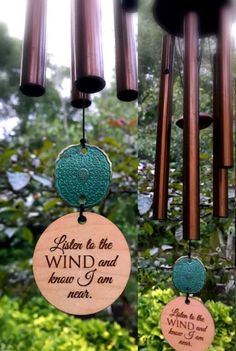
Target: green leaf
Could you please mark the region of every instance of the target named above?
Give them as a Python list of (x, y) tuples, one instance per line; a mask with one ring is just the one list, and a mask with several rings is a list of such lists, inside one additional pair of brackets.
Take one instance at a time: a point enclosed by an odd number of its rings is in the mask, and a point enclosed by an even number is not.
[(23, 228), (20, 228), (20, 236), (21, 234), (23, 238), (27, 241), (31, 243), (33, 240), (33, 236), (32, 232), (29, 228), (25, 227), (21, 227)]
[(212, 233), (211, 232), (210, 241), (210, 247), (213, 249), (211, 250), (216, 250), (217, 246), (218, 248), (220, 244), (219, 239), (218, 231), (217, 230), (215, 231)]
[(54, 207), (59, 203), (60, 203), (60, 199), (58, 198), (53, 198), (55, 199), (51, 199), (44, 204), (43, 208), (45, 212), (48, 211)]
[(5, 169), (6, 169), (10, 162), (10, 160), (11, 156), (15, 155), (17, 152), (17, 151), (13, 149), (14, 150), (7, 150), (7, 149), (1, 154), (0, 159), (0, 169), (4, 170)]
[(152, 226), (149, 222), (145, 222), (144, 225), (144, 229), (145, 233), (149, 234), (147, 235), (152, 235), (154, 231), (153, 227)]

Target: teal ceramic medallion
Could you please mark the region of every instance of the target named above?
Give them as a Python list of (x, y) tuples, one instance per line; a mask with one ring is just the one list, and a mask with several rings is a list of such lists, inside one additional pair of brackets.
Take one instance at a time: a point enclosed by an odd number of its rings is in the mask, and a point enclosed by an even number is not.
[(185, 293), (194, 294), (200, 291), (203, 287), (205, 283), (205, 279), (206, 271), (204, 266), (202, 262), (197, 258), (193, 257), (189, 258), (188, 256), (183, 256), (177, 260), (174, 266), (173, 271), (173, 282), (175, 286), (180, 292)]
[(56, 162), (55, 173), (55, 184), (58, 195), (66, 201), (70, 205), (76, 207), (82, 205), (86, 208), (94, 206), (103, 200), (107, 195), (109, 191), (111, 176), (111, 163), (107, 155), (99, 148), (92, 145), (87, 145), (84, 149), (81, 144), (79, 145), (72, 145), (63, 150), (59, 155)]

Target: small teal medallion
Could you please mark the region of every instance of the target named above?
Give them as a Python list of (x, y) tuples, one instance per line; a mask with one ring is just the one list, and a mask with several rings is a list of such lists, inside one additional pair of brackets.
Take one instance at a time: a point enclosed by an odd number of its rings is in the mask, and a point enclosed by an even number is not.
[(173, 270), (173, 282), (177, 290), (183, 293), (195, 294), (199, 292), (203, 287), (205, 283), (206, 270), (202, 262), (197, 258), (193, 257), (189, 258), (188, 256), (183, 256), (178, 259), (175, 263)]
[(65, 200), (70, 205), (76, 207), (82, 205), (86, 208), (92, 207), (102, 201), (107, 195), (109, 191), (111, 176), (111, 163), (108, 157), (100, 148), (91, 145), (87, 145), (84, 147), (81, 145), (72, 145), (63, 150), (59, 155), (56, 162), (55, 173), (55, 185), (59, 196)]

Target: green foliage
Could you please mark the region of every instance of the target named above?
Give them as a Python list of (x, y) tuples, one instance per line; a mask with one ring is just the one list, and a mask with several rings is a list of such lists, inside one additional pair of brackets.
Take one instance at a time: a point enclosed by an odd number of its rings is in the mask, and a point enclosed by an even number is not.
[(24, 305), (22, 305), (20, 300), (12, 300), (5, 296), (0, 299), (0, 335), (1, 333), (0, 348), (1, 351), (40, 351), (49, 351), (53, 350), (62, 351), (73, 351), (77, 350), (86, 351), (103, 351), (107, 350), (116, 351), (133, 351), (137, 350), (134, 340), (125, 329), (121, 328), (117, 323), (106, 322), (95, 319), (82, 320), (68, 315), (63, 314), (50, 306), (40, 298), (34, 298)]
[[(161, 332), (160, 325), (160, 315), (165, 305), (174, 298), (174, 292), (170, 289), (163, 290), (159, 289), (149, 290), (144, 294), (139, 294), (139, 305), (138, 309), (139, 323), (138, 327), (139, 335), (139, 341), (140, 351), (153, 351), (157, 350), (168, 351), (172, 349), (164, 339), (164, 337)], [(235, 328), (234, 311), (233, 307), (224, 304), (220, 302), (208, 301), (206, 305), (211, 313), (215, 322), (216, 330), (216, 335), (213, 343), (209, 350), (210, 351), (233, 351), (235, 344)]]
[(171, 349), (165, 340), (161, 332), (160, 325), (160, 318), (161, 312), (164, 307), (174, 296), (174, 295), (171, 289), (165, 290), (157, 289), (155, 290), (150, 290), (144, 294), (139, 294), (138, 317), (139, 346), (141, 351), (145, 351), (164, 350), (166, 351)]
[(221, 302), (207, 301), (206, 305), (209, 309), (214, 319), (216, 328), (216, 333), (213, 345), (209, 349), (209, 351), (224, 351), (230, 350), (230, 351), (234, 349), (236, 344), (235, 335), (235, 321), (234, 310), (233, 306), (227, 306)]

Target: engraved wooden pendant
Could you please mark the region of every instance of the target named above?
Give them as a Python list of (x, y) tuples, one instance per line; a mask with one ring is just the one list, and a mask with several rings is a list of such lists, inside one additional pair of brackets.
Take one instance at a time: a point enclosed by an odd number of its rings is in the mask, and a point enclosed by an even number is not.
[(213, 319), (210, 313), (203, 303), (198, 300), (193, 298), (189, 298), (189, 303), (186, 303), (186, 297), (177, 297), (166, 305), (161, 315), (160, 323), (163, 334), (168, 343), (177, 351), (207, 351), (213, 340), (215, 333), (215, 328)]
[(127, 283), (130, 274), (131, 266), (131, 260), (128, 245), (121, 231), (109, 220), (97, 214), (93, 213), (85, 212), (86, 222), (83, 224), (78, 223), (79, 213), (71, 213), (60, 218), (49, 225), (40, 238), (36, 246), (33, 258), (33, 272), (38, 287), (44, 297), (53, 305), (60, 310), (73, 315), (89, 315), (100, 311), (112, 304), (122, 293)]

